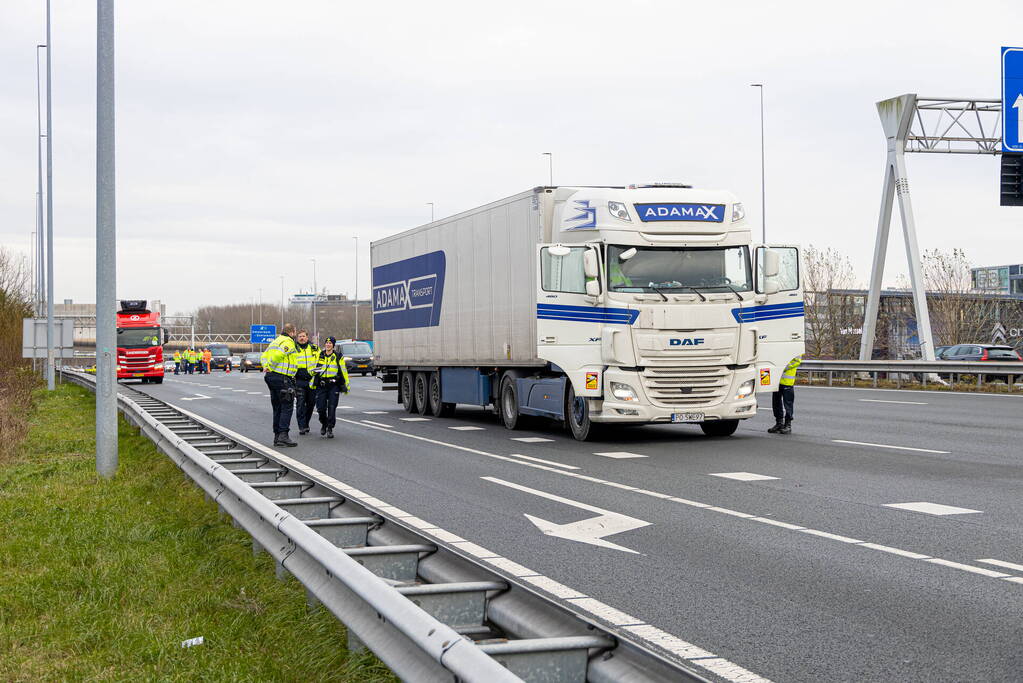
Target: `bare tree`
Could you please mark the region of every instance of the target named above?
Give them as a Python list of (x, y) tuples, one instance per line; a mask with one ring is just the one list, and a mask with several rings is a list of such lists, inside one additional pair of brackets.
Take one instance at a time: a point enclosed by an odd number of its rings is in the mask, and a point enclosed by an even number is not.
[[(921, 260), (922, 272), (928, 300), (932, 331), (936, 345), (944, 345), (987, 341), (1000, 315), (1003, 299), (990, 292), (975, 291), (972, 284), (971, 265), (964, 251), (960, 249), (954, 249), (948, 252), (935, 249), (924, 252)], [(1012, 301), (1008, 301), (1006, 308), (1016, 308)]]
[(852, 265), (848, 258), (833, 248), (820, 249), (810, 244), (803, 252), (803, 279), (806, 322), (806, 349), (808, 357), (821, 359), (854, 357), (858, 350), (859, 342), (859, 328), (862, 323), (862, 297), (850, 293), (855, 284), (855, 277)]

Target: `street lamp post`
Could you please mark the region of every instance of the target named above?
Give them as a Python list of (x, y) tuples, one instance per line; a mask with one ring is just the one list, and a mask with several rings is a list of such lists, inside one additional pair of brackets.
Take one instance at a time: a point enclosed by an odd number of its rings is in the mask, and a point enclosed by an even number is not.
[(37, 230), (35, 234), (35, 273), (34, 288), (36, 304), (34, 311), (35, 316), (41, 316), (44, 297), (44, 274), (45, 270), (43, 264), (44, 253), (43, 242), (44, 237), (43, 228), (44, 217), (43, 200), (43, 186), (42, 129), (41, 92), (40, 59), (39, 50), (48, 46), (40, 44), (36, 46), (37, 103)]
[(766, 200), (765, 177), (765, 154), (764, 131), (764, 88), (763, 84), (751, 84), (751, 87), (759, 88), (760, 98), (761, 160), (761, 188), (762, 200), (761, 209), (762, 231), (762, 241), (766, 246)]
[(318, 344), (317, 318), (316, 301), (318, 294), (316, 276), (316, 258), (311, 258), (313, 270), (313, 290), (312, 311), (313, 341)]
[(280, 276), (281, 284), (281, 326), (282, 334), (285, 323), (284, 319), (285, 313), (284, 283), (284, 276), (282, 275)]
[[(46, 74), (46, 94), (47, 166), (46, 175), (47, 179), (46, 196), (46, 234), (47, 332), (47, 386), (50, 391), (55, 390), (54, 361), (54, 341), (55, 331), (54, 308), (53, 240), (52, 159), (52, 53), (50, 0), (46, 1), (46, 43), (47, 47)], [(105, 302), (97, 297), (97, 305), (113, 306), (113, 299)]]
[(358, 238), (356, 235), (353, 239), (355, 240), (355, 331), (352, 339), (359, 339), (359, 285), (358, 281), (359, 277), (358, 258)]
[(551, 152), (544, 152), (541, 156), (547, 156), (549, 161), (549, 185), (553, 187), (553, 156)]

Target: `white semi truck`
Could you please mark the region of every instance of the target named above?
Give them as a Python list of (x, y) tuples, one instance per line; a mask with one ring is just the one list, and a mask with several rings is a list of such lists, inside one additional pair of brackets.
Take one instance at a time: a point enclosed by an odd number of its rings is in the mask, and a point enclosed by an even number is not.
[(397, 388), (399, 402), (411, 413), (450, 416), (457, 405), (494, 406), (508, 429), (520, 427), (531, 415), (563, 421), (577, 440), (590, 439), (596, 425), (650, 423), (697, 423), (708, 436), (732, 435), (740, 421), (756, 414), (756, 391), (773, 391), (787, 362), (804, 351), (804, 312), (797, 247), (755, 245), (742, 206), (732, 193), (668, 184), (623, 187), (540, 187), (374, 242), (371, 246), (373, 297), (374, 350), (385, 388)]

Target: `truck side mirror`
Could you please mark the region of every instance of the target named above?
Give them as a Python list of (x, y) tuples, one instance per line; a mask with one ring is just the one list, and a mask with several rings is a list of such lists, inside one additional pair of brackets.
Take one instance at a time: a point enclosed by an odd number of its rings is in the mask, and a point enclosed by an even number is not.
[(764, 293), (768, 295), (772, 295), (777, 293), (780, 291), (780, 287), (775, 275), (775, 277), (766, 277), (764, 284)]
[(780, 270), (779, 254), (774, 250), (768, 248), (763, 251), (763, 269), (765, 279), (768, 280), (775, 277), (779, 274)]
[(596, 252), (592, 249), (587, 249), (583, 257), (584, 273), (587, 278), (597, 278), (599, 275), (598, 261)]
[(586, 282), (585, 287), (587, 295), (593, 297), (598, 297), (601, 292), (600, 283), (595, 279), (591, 279)]

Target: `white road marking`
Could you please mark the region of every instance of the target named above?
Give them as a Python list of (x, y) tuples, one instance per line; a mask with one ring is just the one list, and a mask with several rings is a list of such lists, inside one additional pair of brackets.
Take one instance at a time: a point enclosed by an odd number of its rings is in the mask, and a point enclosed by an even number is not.
[(976, 561), (997, 566), (1016, 571), (1023, 572), (1023, 565), (1013, 563), (995, 559), (979, 559)]
[(511, 457), (520, 458), (553, 466), (570, 470), (576, 470), (580, 469), (579, 467), (533, 457), (520, 454), (511, 454)]
[(556, 524), (547, 520), (527, 514), (523, 515), (546, 535), (636, 554), (638, 552), (604, 540), (604, 536), (616, 534), (651, 525), (648, 522), (552, 494), (534, 489), (493, 477), (481, 477), (481, 479), (537, 496), (595, 513), (598, 516), (566, 524)]
[(645, 622), (633, 616), (623, 612), (591, 597), (583, 597), (568, 600), (569, 603), (616, 626), (638, 625)]
[(1008, 576), (1003, 578), (1003, 580), (1019, 584), (1023, 584), (1023, 577)]
[[(524, 462), (514, 458), (413, 434), (397, 431), (385, 425), (371, 426), (361, 422), (340, 418), (342, 422), (373, 429), (383, 429), (393, 434), (416, 440), (508, 462), (514, 462), (525, 467), (529, 467), (603, 485), (614, 485), (613, 483), (593, 477), (537, 463)], [(697, 501), (636, 488), (632, 489), (634, 493), (667, 500), (700, 509), (711, 509), (711, 505)], [(904, 557), (913, 560), (929, 559), (930, 556), (878, 544), (860, 542), (857, 546)], [(769, 524), (784, 529), (801, 532), (806, 527), (766, 517), (757, 517), (751, 515), (745, 518), (756, 522)], [(1023, 578), (1015, 577), (1006, 577), (1004, 580), (1023, 585)], [(944, 565), (954, 568), (959, 568), (953, 563)], [(197, 417), (187, 411), (181, 410), (191, 416)]]
[(512, 440), (524, 443), (533, 443), (552, 442), (555, 440), (553, 439), (538, 437), (514, 437), (510, 439)]
[(449, 429), (461, 431), (466, 431), (485, 430), (485, 427), (471, 426), (450, 426)]
[(836, 534), (831, 533), (808, 528), (799, 530), (800, 532), (814, 535), (845, 543), (856, 544), (863, 544), (862, 540), (852, 538)]
[(339, 408), (347, 410), (354, 410), (355, 408), (351, 406), (344, 405), (340, 405)]
[(244, 392), (247, 390), (243, 389), (234, 389), (231, 391), (238, 392)]
[(594, 455), (615, 459), (645, 458), (649, 456), (627, 452), (616, 451), (614, 452), (595, 452)]
[(776, 477), (746, 472), (731, 472), (729, 473), (711, 473), (710, 476), (714, 476), (742, 481), (751, 481), (772, 480), (779, 479)]
[(833, 439), (833, 443), (837, 443), (892, 449), (940, 454), (949, 454), (950, 451), (927, 449), (911, 447), (889, 445), (863, 442)]
[(411, 422), (415, 422), (430, 421), (430, 418), (418, 417), (408, 417), (404, 418), (398, 418), (402, 421)]
[(197, 393), (192, 397), (184, 397), (180, 400), (189, 401), (210, 399), (211, 397)]
[(374, 426), (379, 427), (385, 428), (389, 430), (393, 430), (392, 426), (367, 420), (362, 420), (363, 423)]
[(924, 561), (954, 568), (994, 578), (1002, 578), (1010, 576), (1004, 573), (951, 561), (938, 558), (931, 558)]
[(585, 596), (577, 591), (554, 580), (542, 575), (521, 577), (524, 580), (559, 598), (567, 599)]
[(909, 401), (889, 400), (875, 399), (858, 399), (858, 401), (865, 402), (873, 402), (882, 403), (899, 404), (922, 405), (929, 405), (925, 402)]
[(934, 515), (970, 514), (979, 513), (983, 511), (926, 502), (909, 502), (905, 503), (885, 504), (885, 507), (900, 509)]
[(387, 411), (362, 411), (364, 415), (365, 414), (375, 415), (386, 414)]
[(261, 392), (247, 392), (248, 395), (261, 395)]

